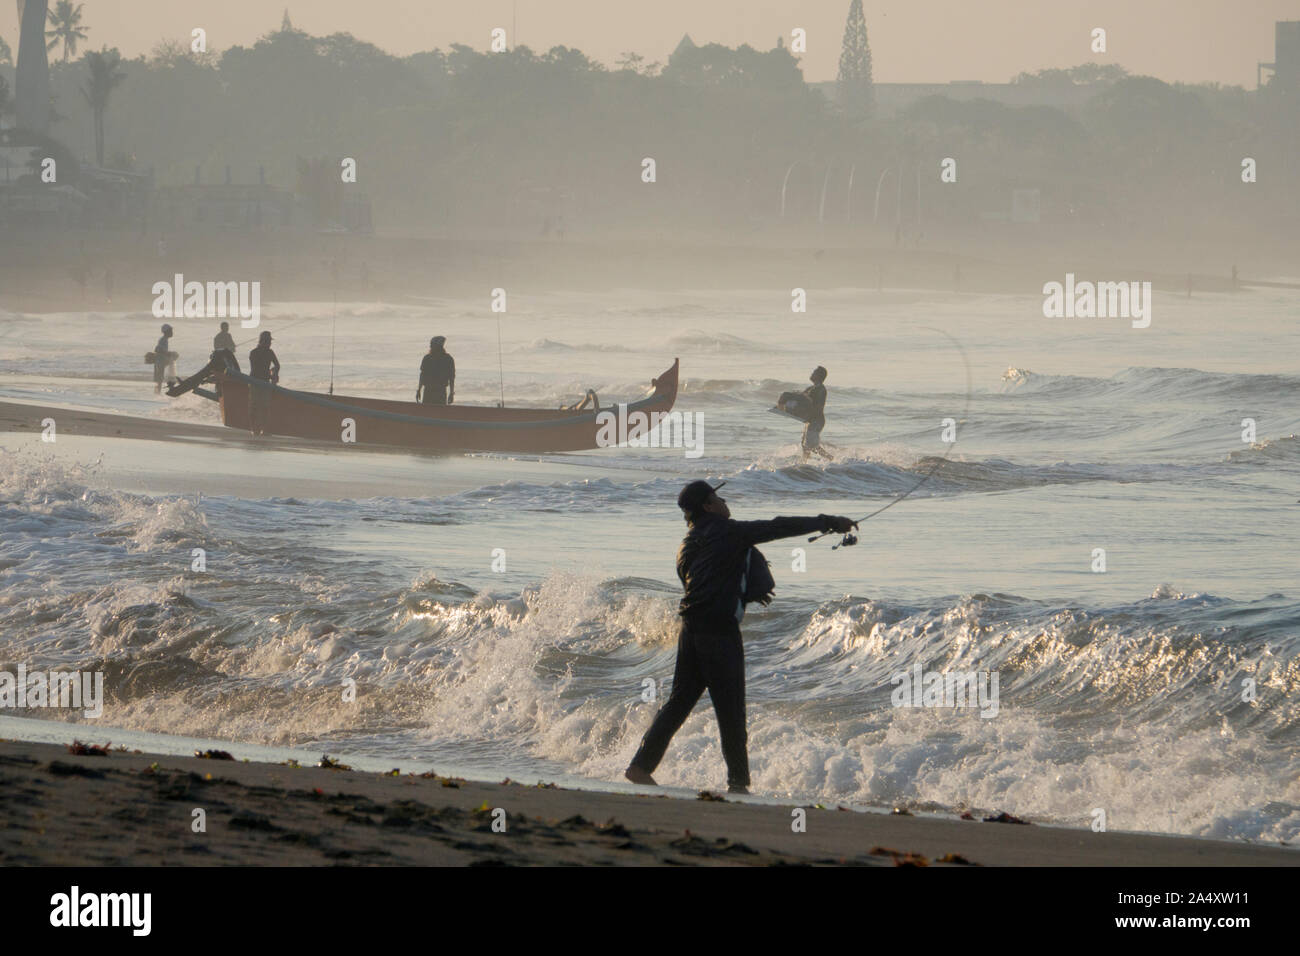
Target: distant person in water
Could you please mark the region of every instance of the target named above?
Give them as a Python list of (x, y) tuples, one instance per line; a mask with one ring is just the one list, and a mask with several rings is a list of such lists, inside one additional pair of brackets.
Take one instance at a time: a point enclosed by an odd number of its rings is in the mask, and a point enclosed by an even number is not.
[(676, 569), (685, 591), (678, 610), (681, 617), (676, 663), (669, 698), (654, 719), (624, 775), (633, 783), (655, 785), (652, 773), (661, 761), (672, 738), (707, 688), (717, 717), (730, 792), (747, 793), (749, 784), (742, 638), (739, 625), (748, 602), (769, 603), (774, 585), (765, 560), (754, 549), (755, 544), (815, 532), (845, 533), (858, 526), (849, 518), (840, 516), (780, 517), (765, 521), (733, 521), (726, 502), (715, 493), (725, 482), (714, 487), (699, 479), (684, 487), (677, 500), (689, 528), (677, 554)]
[(805, 460), (813, 453), (828, 459), (832, 457), (821, 446), (821, 433), (825, 425), (824, 411), (827, 397), (827, 391), (824, 385), (828, 373), (824, 367), (819, 366), (810, 374), (810, 380), (813, 384), (802, 393), (808, 400), (809, 415), (802, 434), (801, 445)]
[(161, 335), (154, 349), (153, 354), (155, 393), (160, 394), (164, 380), (169, 384), (176, 380), (174, 365), (176, 356), (170, 351), (170, 339), (173, 334), (173, 328), (168, 324), (162, 324), (161, 329)]
[[(249, 352), (250, 374), (254, 379), (274, 385), (278, 383), (280, 364), (276, 355), (271, 347), (272, 337), (270, 331), (264, 331), (259, 335), (258, 346)], [(269, 386), (253, 385), (250, 389), (250, 432), (254, 435), (266, 435), (272, 391)]]
[(777, 400), (777, 408), (805, 422), (801, 443), (804, 461), (813, 453), (828, 459), (833, 457), (821, 447), (820, 435), (825, 425), (824, 411), (827, 395), (824, 383), (828, 371), (819, 365), (811, 374), (810, 379), (814, 384), (801, 392), (783, 392)]
[(455, 364), (453, 358), (445, 349), (445, 336), (436, 336), (431, 339), (429, 352), (422, 359), (415, 401), (430, 405), (445, 405), (454, 403)]

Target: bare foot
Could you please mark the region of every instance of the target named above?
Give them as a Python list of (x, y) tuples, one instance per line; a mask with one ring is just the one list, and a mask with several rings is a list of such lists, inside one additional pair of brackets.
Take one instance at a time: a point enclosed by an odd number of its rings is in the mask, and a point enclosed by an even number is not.
[(625, 772), (625, 778), (636, 784), (653, 786), (657, 785), (651, 774), (638, 766), (630, 765)]

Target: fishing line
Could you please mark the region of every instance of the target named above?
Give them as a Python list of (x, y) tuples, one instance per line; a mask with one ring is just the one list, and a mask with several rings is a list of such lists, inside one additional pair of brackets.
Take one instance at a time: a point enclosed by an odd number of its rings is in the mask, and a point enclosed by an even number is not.
[[(318, 317), (310, 316), (304, 316), (287, 325), (275, 330), (265, 330), (275, 332), (275, 334), (279, 334), (287, 329)], [(236, 343), (237, 348), (249, 342), (255, 341), (255, 336), (242, 340)]]
[[(860, 523), (878, 515), (904, 500), (920, 488), (948, 461), (957, 441), (953, 439), (943, 457), (938, 459), (924, 475), (911, 487), (884, 505), (854, 523)], [(962, 358), (966, 376), (966, 399), (961, 421), (963, 425), (968, 416), (972, 390), (972, 376), (970, 363), (964, 349), (958, 341), (948, 333), (938, 328), (921, 326), (921, 328), (936, 332), (948, 338), (957, 349)], [(855, 544), (857, 539), (852, 534), (846, 534), (841, 544), (846, 546)], [(809, 543), (836, 532), (823, 532), (808, 538)], [(833, 545), (832, 550), (838, 549), (841, 545)]]

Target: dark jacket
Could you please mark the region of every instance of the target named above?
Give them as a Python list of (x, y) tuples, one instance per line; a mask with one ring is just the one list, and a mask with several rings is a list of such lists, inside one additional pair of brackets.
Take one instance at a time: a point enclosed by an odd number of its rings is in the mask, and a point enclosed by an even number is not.
[(419, 385), (423, 387), (442, 388), (455, 380), (455, 365), (454, 360), (448, 352), (427, 352), (421, 363)]
[(249, 352), (250, 372), (251, 376), (260, 380), (269, 381), (278, 376), (280, 369), (280, 364), (272, 348), (260, 345)]
[(741, 615), (742, 578), (750, 548), (758, 544), (778, 539), (830, 530), (830, 518), (826, 515), (811, 517), (779, 517), (765, 521), (740, 521), (704, 514), (691, 527), (677, 554), (677, 571), (685, 590), (678, 612), (693, 622), (736, 622)]

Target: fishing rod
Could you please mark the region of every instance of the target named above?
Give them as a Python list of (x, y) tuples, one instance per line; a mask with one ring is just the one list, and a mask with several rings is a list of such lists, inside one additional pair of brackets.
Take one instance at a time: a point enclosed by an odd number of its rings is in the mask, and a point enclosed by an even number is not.
[(499, 373), (500, 379), (500, 403), (499, 407), (504, 408), (504, 381), (502, 351), (501, 326), (499, 315), (497, 319), (498, 343)]
[(337, 275), (336, 273), (333, 290), (333, 303), (331, 323), (331, 353), (330, 378), (328, 394), (332, 397), (334, 386), (335, 346), (335, 336), (338, 306), (337, 299)]
[[(914, 484), (900, 495), (855, 522), (856, 525), (878, 515), (904, 500), (926, 483), (943, 465), (947, 463), (956, 444), (955, 436), (943, 457), (936, 460), (929, 470)], [(968, 416), (972, 391), (972, 381), (970, 363), (964, 349), (958, 341), (948, 333), (934, 327), (918, 327), (939, 333), (949, 339), (961, 354), (965, 369), (967, 389), (965, 407), (961, 419), (964, 424)], [(851, 532), (844, 534), (840, 543), (832, 546), (832, 550), (857, 544), (857, 536)], [(811, 543), (835, 532), (822, 532), (807, 539)]]
[(334, 380), (335, 352), (335, 334), (336, 318), (332, 318), (331, 329), (331, 351), (330, 380), (328, 394), (333, 396)]
[[(309, 320), (314, 317), (309, 316), (305, 316), (279, 329), (275, 330), (276, 334), (277, 334), (304, 322)], [(255, 341), (256, 336), (236, 342), (236, 348), (248, 343)]]

